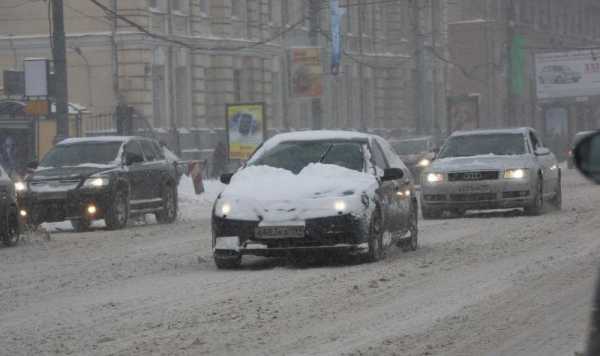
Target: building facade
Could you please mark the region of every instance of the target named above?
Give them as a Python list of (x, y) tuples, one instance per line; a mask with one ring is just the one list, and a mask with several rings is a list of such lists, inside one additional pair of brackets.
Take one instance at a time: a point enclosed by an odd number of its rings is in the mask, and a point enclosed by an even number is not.
[[(594, 48), (600, 44), (600, 3), (590, 0), (473, 0), (451, 3), (449, 11), (449, 47), (452, 66), (448, 83), (448, 96), (453, 97), (475, 96), (479, 99), (480, 127), (531, 126), (537, 128), (543, 134), (559, 156), (564, 156), (570, 139), (575, 132), (600, 126), (600, 97), (564, 98), (538, 101), (536, 90), (535, 54), (549, 52), (564, 52), (579, 48)], [(560, 142), (556, 142), (556, 127), (561, 127)]]
[[(83, 130), (96, 133), (112, 130), (112, 116), (118, 103), (130, 104), (158, 131), (168, 132), (176, 127), (185, 135), (195, 131), (199, 133), (183, 139), (184, 150), (207, 145), (198, 141), (205, 131), (224, 128), (225, 104), (241, 102), (266, 102), (269, 128), (280, 130), (312, 128), (311, 99), (290, 97), (290, 48), (316, 45), (322, 48), (323, 92), (321, 99), (323, 128), (409, 128), (415, 128), (412, 70), (411, 11), (407, 2), (339, 1), (346, 10), (342, 25), (345, 52), (339, 74), (335, 76), (329, 73), (329, 10), (326, 2), (317, 0), (318, 8), (311, 8), (311, 0), (99, 0), (105, 10), (90, 1), (64, 0), (67, 43), (69, 101), (84, 105), (90, 113)], [(48, 29), (48, 1), (16, 2), (14, 7), (3, 8), (0, 18), (0, 69), (21, 69), (25, 57), (51, 57)], [(317, 36), (310, 36), (311, 16), (315, 13), (313, 25), (318, 24)]]

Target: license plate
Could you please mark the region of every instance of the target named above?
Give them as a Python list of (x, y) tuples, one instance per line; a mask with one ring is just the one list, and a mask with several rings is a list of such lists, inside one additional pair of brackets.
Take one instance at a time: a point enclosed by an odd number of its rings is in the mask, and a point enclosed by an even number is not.
[(51, 200), (62, 200), (67, 198), (67, 192), (48, 192), (46, 193), (42, 193), (38, 195), (38, 199), (42, 201)]
[(462, 186), (459, 188), (459, 192), (462, 193), (486, 193), (491, 191), (491, 189), (489, 185), (479, 185), (473, 184), (475, 185), (470, 185)]
[(300, 225), (298, 226), (263, 226), (256, 228), (255, 234), (257, 238), (267, 239), (268, 238), (303, 238), (305, 235), (305, 227)]

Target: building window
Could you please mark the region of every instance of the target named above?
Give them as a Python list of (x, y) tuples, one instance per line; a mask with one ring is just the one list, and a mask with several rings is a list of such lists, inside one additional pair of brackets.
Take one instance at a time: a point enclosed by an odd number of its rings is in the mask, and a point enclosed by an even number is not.
[(204, 14), (208, 14), (209, 12), (209, 7), (208, 0), (199, 0), (198, 7), (199, 5), (200, 12)]
[(232, 13), (232, 17), (239, 18), (243, 18), (244, 10), (243, 12), (244, 8), (243, 0), (232, 0), (232, 10), (231, 8)]
[(159, 128), (164, 124), (164, 120), (166, 116), (165, 109), (165, 66), (152, 66), (152, 78), (153, 110), (153, 123), (155, 128)]
[(179, 126), (188, 127), (192, 124), (189, 116), (188, 107), (189, 100), (188, 79), (189, 78), (186, 67), (177, 67), (175, 70), (175, 89), (177, 121)]

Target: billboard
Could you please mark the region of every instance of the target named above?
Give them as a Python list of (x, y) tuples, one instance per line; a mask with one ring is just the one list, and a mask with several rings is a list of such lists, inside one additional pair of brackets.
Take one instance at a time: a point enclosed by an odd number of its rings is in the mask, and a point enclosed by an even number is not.
[(600, 61), (597, 57), (600, 53), (589, 50), (579, 50), (575, 51), (535, 54), (536, 70), (537, 93), (538, 99), (546, 99), (600, 95)]
[(48, 85), (49, 67), (47, 59), (27, 58), (24, 61), (25, 83), (25, 95), (29, 97), (48, 97)]
[(247, 104), (228, 104), (226, 107), (226, 125), (228, 144), (228, 152), (230, 160), (247, 160), (250, 156), (266, 138), (266, 128), (265, 103), (249, 103)]
[(302, 97), (320, 97), (323, 91), (322, 82), (322, 78), (321, 53), (319, 48), (291, 48), (291, 86), (291, 96), (299, 98)]

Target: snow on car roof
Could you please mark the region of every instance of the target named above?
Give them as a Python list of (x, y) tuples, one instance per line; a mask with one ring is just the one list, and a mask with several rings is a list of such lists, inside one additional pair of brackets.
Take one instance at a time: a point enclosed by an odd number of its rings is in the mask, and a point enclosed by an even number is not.
[(80, 143), (93, 142), (126, 142), (134, 138), (134, 136), (99, 136), (95, 137), (87, 137), (69, 138), (62, 141), (57, 144), (59, 145), (64, 145)]
[(413, 137), (399, 138), (391, 140), (388, 141), (392, 143), (405, 142), (410, 142), (428, 140), (430, 140), (434, 137), (430, 136), (422, 136), (420, 137)]
[(526, 134), (530, 131), (536, 131), (532, 129), (527, 127), (522, 127), (518, 128), (514, 128), (494, 129), (479, 129), (471, 130), (457, 131), (453, 132), (451, 136), (460, 136), (475, 135), (498, 134)]

